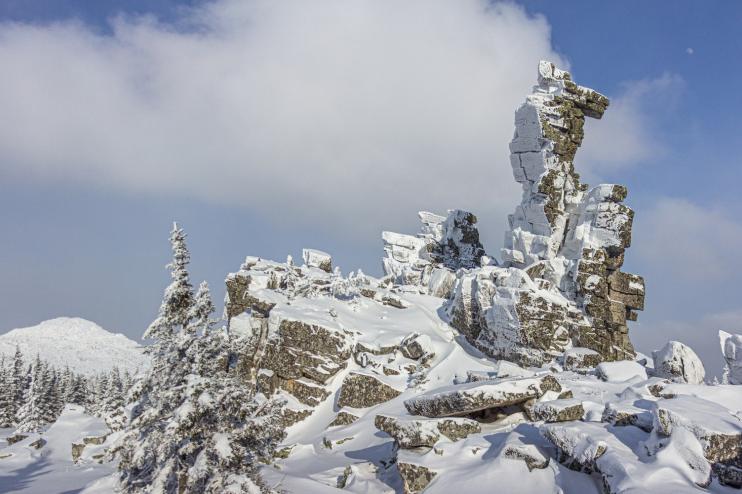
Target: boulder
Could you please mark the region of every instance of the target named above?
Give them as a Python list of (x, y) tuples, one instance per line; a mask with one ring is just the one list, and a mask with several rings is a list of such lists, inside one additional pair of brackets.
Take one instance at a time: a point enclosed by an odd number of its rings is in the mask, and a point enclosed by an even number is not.
[(429, 336), (416, 333), (412, 333), (403, 339), (399, 346), (401, 353), (407, 358), (414, 360), (418, 360), (427, 355), (431, 355), (434, 353), (432, 347), (431, 341)]
[(548, 467), (550, 459), (534, 445), (530, 444), (506, 444), (502, 449), (500, 454), (507, 459), (522, 461), (525, 463), (529, 471), (533, 471), (535, 469), (544, 469)]
[(647, 375), (645, 367), (634, 361), (618, 361), (614, 362), (603, 362), (596, 367), (598, 377), (605, 381), (619, 383), (634, 380), (647, 380)]
[(424, 491), (437, 474), (436, 472), (424, 466), (407, 461), (397, 460), (397, 467), (402, 479), (404, 494), (418, 494)]
[(319, 250), (305, 248), (302, 252), (303, 260), (306, 266), (320, 269), (328, 273), (332, 273), (332, 258), (330, 254)]
[(434, 446), (443, 436), (452, 441), (463, 439), (471, 434), (482, 432), (479, 423), (473, 420), (462, 418), (427, 419), (404, 417), (396, 417), (385, 415), (376, 415), (374, 423), (377, 428), (393, 437), (400, 448), (405, 449)]
[(28, 437), (27, 435), (21, 434), (15, 434), (11, 436), (10, 436), (5, 439), (8, 445), (11, 445), (16, 443), (22, 441)]
[(373, 375), (359, 372), (350, 372), (344, 379), (339, 392), (338, 403), (340, 407), (346, 406), (354, 408), (364, 408), (376, 405), (390, 400), (400, 395), (401, 392), (386, 384)]
[(647, 432), (653, 431), (653, 416), (651, 410), (642, 409), (630, 404), (624, 403), (606, 403), (602, 416), (601, 421), (617, 426), (635, 426)]
[(30, 443), (29, 446), (33, 447), (35, 449), (40, 449), (47, 443), (46, 439), (40, 437), (36, 440)]
[(728, 410), (720, 405), (697, 397), (681, 395), (671, 399), (663, 399), (657, 402), (653, 411), (655, 429), (661, 436), (671, 436), (676, 429), (681, 428), (690, 431), (700, 442), (703, 447), (704, 455), (710, 463), (730, 463), (742, 468), (742, 427), (739, 419)]
[(521, 403), (533, 398), (537, 398), (547, 391), (561, 391), (561, 386), (553, 376), (546, 376), (477, 382), (443, 387), (405, 401), (405, 406), (410, 414), (431, 417), (439, 417), (467, 415), (482, 410), (505, 407)]
[(71, 450), (71, 454), (73, 463), (76, 463), (82, 454), (84, 450), (86, 445), (83, 443), (72, 443)]
[(654, 373), (659, 377), (666, 378), (676, 382), (692, 384), (699, 384), (703, 383), (705, 376), (705, 370), (702, 362), (695, 352), (688, 346), (676, 341), (669, 341), (663, 348), (652, 353), (654, 364)]
[(554, 422), (563, 422), (577, 420), (581, 420), (585, 412), (581, 400), (571, 399), (555, 399), (557, 400), (540, 401), (533, 404), (529, 412), (535, 421)]
[(608, 444), (602, 440), (593, 438), (587, 431), (584, 432), (577, 428), (555, 424), (546, 424), (540, 428), (540, 433), (557, 448), (559, 461), (571, 469), (589, 473), (597, 470), (596, 461), (608, 451)]

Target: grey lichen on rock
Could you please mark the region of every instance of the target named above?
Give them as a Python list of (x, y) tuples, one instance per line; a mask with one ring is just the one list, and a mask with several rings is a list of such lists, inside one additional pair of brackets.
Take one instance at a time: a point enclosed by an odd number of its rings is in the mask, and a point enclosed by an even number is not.
[(457, 441), (465, 438), (472, 434), (481, 432), (481, 425), (473, 420), (462, 418), (429, 419), (414, 417), (397, 417), (386, 415), (376, 415), (374, 423), (376, 428), (392, 436), (400, 448), (405, 449), (424, 447), (433, 447), (443, 436), (452, 441)]
[(506, 407), (525, 402), (533, 398), (538, 398), (548, 391), (560, 392), (562, 387), (553, 376), (546, 376), (518, 378), (501, 380), (483, 381), (450, 386), (405, 400), (404, 404), (410, 414), (434, 418), (437, 417), (462, 416), (485, 410)]
[(330, 427), (348, 425), (352, 424), (360, 418), (358, 416), (346, 411), (342, 410), (337, 413), (337, 414), (333, 421), (327, 426)]
[(364, 408), (383, 403), (399, 396), (401, 392), (385, 383), (375, 376), (370, 374), (355, 372), (350, 372), (344, 379), (339, 392), (337, 404), (342, 407), (346, 406), (354, 408)]
[(397, 461), (397, 467), (403, 482), (403, 489), (405, 494), (420, 494), (425, 490), (437, 474), (436, 472), (424, 466), (407, 462)]

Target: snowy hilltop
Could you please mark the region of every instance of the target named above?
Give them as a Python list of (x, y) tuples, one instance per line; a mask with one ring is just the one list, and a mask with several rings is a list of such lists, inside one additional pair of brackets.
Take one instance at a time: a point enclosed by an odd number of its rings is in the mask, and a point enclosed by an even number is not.
[(88, 375), (109, 371), (114, 367), (134, 373), (147, 367), (149, 359), (144, 354), (142, 346), (122, 335), (109, 332), (92, 322), (81, 318), (61, 317), (45, 321), (35, 326), (15, 329), (0, 336), (0, 354), (7, 358), (12, 357), (18, 347), (24, 355), (32, 358), (38, 355), (52, 366), (62, 369), (66, 367), (77, 373)]
[[(111, 429), (92, 437), (71, 434), (73, 458), (51, 470), (68, 472), (64, 485), (93, 493), (212, 493), (216, 492), (361, 493), (643, 493), (740, 492), (742, 478), (742, 336), (720, 332), (720, 357), (727, 365), (722, 383), (707, 381), (703, 364), (691, 348), (674, 340), (646, 356), (636, 352), (628, 328), (645, 306), (644, 278), (621, 270), (630, 244), (634, 212), (624, 203), (629, 191), (619, 184), (586, 185), (574, 169), (574, 158), (584, 138), (584, 118), (600, 118), (608, 108), (607, 97), (573, 82), (569, 73), (541, 61), (536, 85), (516, 113), (510, 159), (514, 177), (524, 193), (510, 218), (499, 260), (481, 244), (475, 213), (453, 209), (442, 215), (421, 211), (421, 232), (415, 235), (382, 232), (384, 277), (378, 278), (357, 271), (344, 275), (325, 251), (304, 249), (301, 263), (248, 257), (227, 279), (223, 321), (212, 319), (215, 309), (205, 282), (195, 290), (189, 279), (186, 235), (176, 224), (172, 231), (171, 284), (165, 289), (159, 313), (146, 332), (152, 366), (135, 382), (85, 402), (85, 412), (69, 404), (53, 427), (7, 438), (9, 446), (0, 450), (0, 475), (41, 460), (46, 442), (59, 444), (59, 422), (102, 425), (85, 414), (101, 415)], [(79, 483), (69, 481), (76, 471), (81, 474)], [(93, 471), (102, 478), (89, 483)]]

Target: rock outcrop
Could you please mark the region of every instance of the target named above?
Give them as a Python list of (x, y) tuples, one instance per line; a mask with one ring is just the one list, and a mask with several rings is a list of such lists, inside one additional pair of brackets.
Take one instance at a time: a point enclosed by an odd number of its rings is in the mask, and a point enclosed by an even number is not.
[(729, 384), (733, 384), (742, 385), (742, 335), (736, 334), (731, 334), (723, 331), (719, 331), (719, 335), (722, 354), (725, 361), (725, 374)]
[(601, 118), (608, 106), (607, 97), (573, 82), (569, 73), (558, 69), (550, 62), (540, 62), (538, 69), (538, 83), (515, 115), (515, 134), (510, 146), (513, 175), (523, 190), (522, 201), (510, 216), (501, 265), (484, 254), (471, 213), (451, 210), (447, 218), (422, 212), (423, 231), (417, 236), (384, 233), (386, 257), (384, 263), (385, 272), (398, 284), (418, 286), (429, 293), (450, 299), (447, 308), (451, 323), (474, 345), (489, 356), (506, 359), (526, 365), (541, 365), (560, 355), (573, 345), (597, 351), (601, 360), (621, 360), (634, 358), (634, 349), (629, 339), (627, 321), (633, 321), (644, 307), (644, 282), (642, 277), (620, 271), (626, 250), (630, 245), (634, 212), (623, 203), (628, 191), (624, 186), (608, 184), (590, 188), (580, 180), (574, 166), (575, 155), (584, 138), (584, 117)]
[(653, 352), (654, 370), (655, 374), (659, 377), (667, 378), (676, 382), (682, 382), (692, 384), (699, 384), (703, 382), (705, 377), (705, 370), (702, 362), (695, 352), (688, 346), (676, 341), (670, 341), (661, 349)]
[(382, 235), (386, 257), (382, 260), (384, 271), (396, 283), (404, 285), (418, 285), (426, 287), (430, 293), (443, 297), (449, 294), (455, 279), (454, 272), (460, 268), (469, 269), (479, 267), (482, 258), (485, 254), (476, 225), (477, 219), (472, 213), (460, 210), (451, 210), (446, 217), (427, 212), (420, 212), (419, 216), (423, 225), (421, 233), (415, 236), (384, 231)]

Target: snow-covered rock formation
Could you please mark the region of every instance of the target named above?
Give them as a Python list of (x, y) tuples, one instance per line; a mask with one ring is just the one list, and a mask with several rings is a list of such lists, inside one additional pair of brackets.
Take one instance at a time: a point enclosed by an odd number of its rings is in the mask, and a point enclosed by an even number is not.
[(128, 371), (133, 374), (149, 365), (149, 359), (143, 352), (143, 347), (121, 334), (109, 332), (91, 321), (79, 318), (62, 317), (45, 321), (35, 326), (15, 329), (0, 336), (0, 354), (10, 358), (15, 353), (16, 345), (22, 353), (30, 358), (38, 354), (40, 358), (55, 367), (62, 369), (68, 366), (73, 372), (89, 375), (110, 371), (114, 367), (118, 367), (120, 371)]
[[(485, 254), (473, 214), (453, 209), (444, 216), (421, 212), (422, 231), (415, 236), (384, 232), (384, 277), (378, 279), (359, 272), (343, 276), (327, 253), (305, 249), (301, 266), (249, 257), (238, 271), (227, 276), (226, 314), (233, 337), (247, 340), (237, 364), (243, 377), (262, 393), (284, 397), (283, 421), (288, 434), (272, 465), (262, 469), (266, 481), (291, 493), (341, 489), (350, 492), (491, 492), (494, 484), (500, 492), (696, 492), (702, 487), (714, 492), (742, 484), (741, 414), (742, 386), (703, 385), (703, 370), (693, 351), (674, 342), (655, 354), (655, 370), (636, 358), (626, 326), (644, 306), (643, 278), (620, 271), (631, 236), (632, 211), (622, 203), (627, 189), (616, 184), (590, 188), (581, 183), (572, 162), (583, 137), (584, 117), (600, 118), (609, 103), (602, 95), (572, 83), (570, 75), (542, 61), (537, 86), (516, 114), (516, 131), (511, 147), (514, 177), (523, 188), (523, 199), (511, 217), (501, 262)], [(732, 376), (740, 353), (728, 337), (722, 344)], [(701, 415), (711, 414), (715, 419), (704, 422)]]
[(620, 271), (626, 248), (630, 246), (633, 211), (622, 203), (628, 192), (620, 185), (600, 185), (591, 189), (580, 181), (572, 163), (582, 141), (585, 117), (601, 118), (609, 103), (603, 95), (573, 83), (570, 74), (542, 61), (538, 68), (538, 83), (515, 115), (515, 134), (510, 146), (514, 178), (523, 188), (522, 202), (510, 216), (501, 266), (493, 259), (484, 255), (472, 215), (461, 211), (450, 211), (448, 218), (420, 212), (424, 230), (416, 237), (385, 232), (384, 270), (397, 284), (422, 286), (431, 294), (451, 298), (448, 308), (451, 324), (464, 334), (470, 342), (488, 355), (532, 365), (544, 364), (574, 345), (594, 350), (605, 360), (633, 359), (634, 351), (628, 336), (627, 321), (636, 319), (636, 311), (644, 308), (644, 282), (641, 277)]
[(725, 376), (728, 380), (730, 384), (735, 384), (742, 385), (742, 335), (736, 334), (731, 334), (723, 331), (719, 331), (719, 335), (722, 353), (726, 364), (725, 371)]

